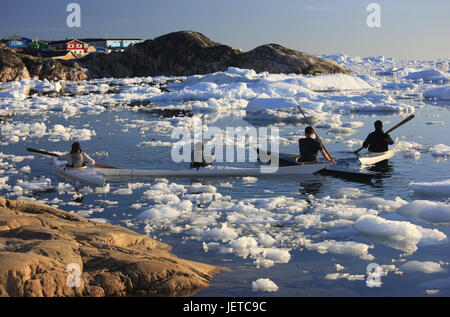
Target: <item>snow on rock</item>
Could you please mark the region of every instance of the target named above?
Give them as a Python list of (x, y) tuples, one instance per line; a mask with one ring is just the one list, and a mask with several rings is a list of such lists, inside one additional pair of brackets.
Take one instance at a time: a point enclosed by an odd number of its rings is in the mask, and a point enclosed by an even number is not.
[(397, 213), (403, 216), (437, 225), (450, 225), (450, 205), (446, 203), (428, 201), (426, 200), (416, 200), (403, 206), (396, 210)]
[(416, 193), (414, 194), (443, 196), (450, 197), (450, 179), (440, 181), (432, 182), (410, 182), (408, 186)]
[(261, 278), (257, 280), (252, 282), (252, 290), (255, 291), (259, 291), (274, 292), (278, 291), (279, 287), (272, 281), (269, 279)]

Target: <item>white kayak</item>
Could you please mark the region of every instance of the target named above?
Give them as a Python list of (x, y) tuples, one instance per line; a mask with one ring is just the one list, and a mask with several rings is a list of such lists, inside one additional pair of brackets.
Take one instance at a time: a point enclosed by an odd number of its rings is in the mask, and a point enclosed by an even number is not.
[(398, 144), (398, 139), (400, 138), (396, 138), (395, 145), (395, 147), (384, 152), (369, 152), (360, 156), (359, 160), (363, 166), (365, 166), (375, 164), (382, 161), (387, 160), (393, 157), (396, 153), (396, 149)]
[(65, 161), (58, 161), (55, 157), (53, 160), (54, 167), (54, 171), (59, 175), (67, 180), (74, 181), (91, 185), (103, 186), (105, 182), (103, 175), (96, 170), (96, 168), (85, 166), (81, 168), (72, 168), (66, 166), (67, 162)]
[(387, 160), (391, 158), (395, 155), (395, 149), (390, 149), (390, 150), (383, 152), (370, 152), (360, 156), (359, 159), (362, 165), (370, 165), (375, 164), (382, 161)]
[(199, 176), (204, 177), (229, 176), (246, 176), (297, 175), (309, 175), (326, 168), (329, 165), (325, 163), (320, 163), (316, 164), (309, 164), (281, 167), (280, 167), (272, 171), (265, 170), (265, 168), (269, 168), (269, 166), (250, 168), (243, 168), (219, 166), (204, 167), (199, 169), (169, 170), (150, 170), (128, 169), (113, 169), (95, 168), (98, 172), (105, 176), (112, 177), (191, 177)]
[[(353, 178), (362, 179), (370, 179), (376, 175), (372, 173), (364, 173), (357, 170), (352, 169), (348, 167), (335, 165), (330, 165), (328, 168), (320, 171), (321, 174), (337, 176)], [(267, 151), (263, 149), (258, 149), (258, 155), (270, 155), (278, 158), (279, 163), (293, 165), (298, 164), (297, 159), (298, 155), (289, 153), (280, 153)]]

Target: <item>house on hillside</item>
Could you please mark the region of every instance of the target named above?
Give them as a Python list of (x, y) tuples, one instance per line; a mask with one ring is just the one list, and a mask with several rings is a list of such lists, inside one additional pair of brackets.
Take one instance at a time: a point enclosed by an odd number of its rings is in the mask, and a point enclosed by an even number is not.
[(113, 52), (122, 52), (127, 48), (143, 41), (142, 39), (107, 39), (106, 42), (107, 51), (108, 53)]
[(47, 47), (48, 43), (44, 41), (41, 41), (36, 39), (31, 42), (27, 44), (27, 48), (28, 47), (39, 50), (43, 50)]
[(8, 47), (13, 48), (22, 48), (27, 46), (32, 40), (27, 38), (15, 36), (13, 36), (9, 38), (7, 42)]

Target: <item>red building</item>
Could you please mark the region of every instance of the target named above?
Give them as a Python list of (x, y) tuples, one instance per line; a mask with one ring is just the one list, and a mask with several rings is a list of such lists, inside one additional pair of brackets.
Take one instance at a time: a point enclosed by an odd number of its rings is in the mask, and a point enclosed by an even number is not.
[(87, 53), (89, 45), (89, 44), (83, 42), (75, 39), (65, 43), (65, 50), (70, 51), (76, 53)]

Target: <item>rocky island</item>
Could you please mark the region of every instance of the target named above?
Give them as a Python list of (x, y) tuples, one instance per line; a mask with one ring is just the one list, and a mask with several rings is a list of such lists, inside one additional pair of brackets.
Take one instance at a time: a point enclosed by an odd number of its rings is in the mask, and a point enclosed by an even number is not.
[(15, 51), (0, 43), (0, 82), (32, 78), (54, 80), (80, 80), (107, 77), (125, 77), (166, 75), (171, 76), (187, 76), (197, 74), (203, 74), (226, 70), (230, 67), (253, 69), (257, 72), (284, 73), (291, 73), (309, 75), (314, 75), (334, 73), (350, 73), (334, 61), (284, 47), (277, 44), (269, 44), (260, 46), (248, 52), (244, 52), (226, 45), (212, 41), (201, 33), (190, 31), (180, 31), (167, 34), (135, 45), (122, 52), (106, 54), (100, 53), (92, 53), (80, 59), (64, 61), (27, 55), (26, 52)]

